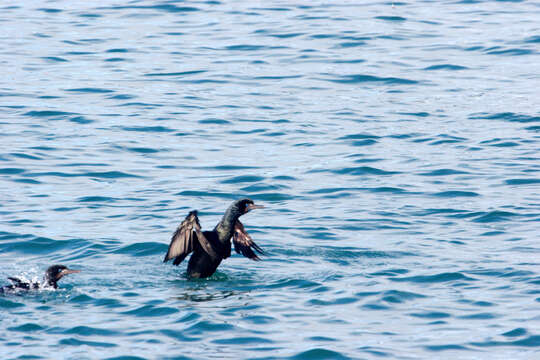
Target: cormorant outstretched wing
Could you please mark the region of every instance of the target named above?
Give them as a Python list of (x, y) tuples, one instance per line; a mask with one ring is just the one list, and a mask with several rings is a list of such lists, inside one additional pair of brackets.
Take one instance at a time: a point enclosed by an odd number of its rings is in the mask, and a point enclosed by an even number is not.
[(236, 252), (248, 258), (256, 261), (261, 259), (257, 255), (253, 250), (254, 250), (261, 254), (264, 254), (263, 250), (253, 241), (250, 235), (246, 232), (242, 223), (238, 219), (235, 224), (233, 239), (234, 247)]
[(173, 264), (178, 265), (183, 261), (188, 254), (194, 250), (195, 242), (198, 241), (202, 248), (212, 257), (217, 257), (216, 253), (209, 242), (203, 234), (198, 219), (196, 210), (190, 212), (174, 233), (166, 255), (163, 262), (166, 262), (175, 257)]

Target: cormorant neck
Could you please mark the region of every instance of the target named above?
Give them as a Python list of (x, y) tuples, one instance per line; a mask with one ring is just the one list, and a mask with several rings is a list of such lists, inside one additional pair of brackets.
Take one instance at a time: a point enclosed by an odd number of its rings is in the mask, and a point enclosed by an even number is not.
[(58, 288), (57, 281), (56, 282), (53, 278), (52, 280), (47, 274), (44, 277), (43, 285), (44, 284), (46, 286), (51, 287), (55, 289), (57, 289)]
[(219, 240), (223, 243), (229, 241), (233, 234), (235, 224), (238, 219), (241, 215), (238, 210), (233, 203), (226, 211), (224, 215), (220, 221), (213, 230), (217, 232)]

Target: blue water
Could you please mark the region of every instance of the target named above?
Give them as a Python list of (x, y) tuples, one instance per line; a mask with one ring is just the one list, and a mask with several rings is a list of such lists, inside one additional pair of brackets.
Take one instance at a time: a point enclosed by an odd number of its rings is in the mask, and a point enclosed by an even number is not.
[[(4, 3), (1, 7), (0, 62), (0, 285), (8, 284), (6, 276), (40, 277), (47, 266), (58, 262), (83, 271), (63, 279), (60, 290), (0, 297), (0, 359), (488, 359), (540, 359), (540, 96), (540, 4), (534, 1), (338, 1), (327, 2), (179, 1), (60, 1)], [(241, 218), (247, 230), (268, 255), (256, 263), (234, 253), (209, 280), (187, 280), (184, 268), (161, 263), (173, 231), (189, 210), (198, 209), (203, 229), (211, 229), (232, 200), (247, 196), (266, 206)]]

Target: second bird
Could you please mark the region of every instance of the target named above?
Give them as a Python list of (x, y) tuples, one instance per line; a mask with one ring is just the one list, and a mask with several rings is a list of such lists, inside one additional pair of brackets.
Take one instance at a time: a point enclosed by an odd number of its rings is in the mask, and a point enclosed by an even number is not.
[(251, 199), (243, 199), (233, 202), (229, 207), (221, 220), (212, 231), (201, 231), (196, 209), (191, 211), (173, 234), (164, 262), (174, 259), (173, 264), (178, 266), (189, 253), (193, 252), (188, 264), (187, 272), (190, 277), (197, 278), (205, 278), (210, 276), (215, 272), (221, 261), (231, 255), (231, 237), (233, 240), (235, 251), (253, 260), (260, 260), (255, 251), (263, 254), (262, 248), (255, 244), (238, 219), (243, 215), (256, 208), (264, 208), (260, 205), (255, 205)]

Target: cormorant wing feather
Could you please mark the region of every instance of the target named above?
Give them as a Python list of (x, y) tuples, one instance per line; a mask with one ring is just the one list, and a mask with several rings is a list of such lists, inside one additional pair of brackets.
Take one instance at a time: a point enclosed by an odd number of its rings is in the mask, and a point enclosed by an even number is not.
[(217, 256), (217, 255), (204, 235), (201, 230), (196, 210), (190, 212), (174, 233), (166, 255), (164, 259), (164, 263), (171, 259), (175, 258), (173, 264), (178, 265), (183, 261), (188, 254), (194, 250), (194, 242), (198, 241), (204, 250), (211, 256)]
[(24, 281), (18, 278), (12, 277), (8, 277), (8, 278), (16, 288), (21, 288), (28, 289), (30, 288), (30, 284), (28, 282), (24, 282)]
[(254, 242), (249, 234), (245, 230), (242, 223), (238, 219), (235, 224), (233, 239), (234, 247), (236, 252), (248, 258), (256, 261), (261, 259), (257, 255), (253, 250), (254, 250), (261, 254), (264, 254), (263, 250)]

